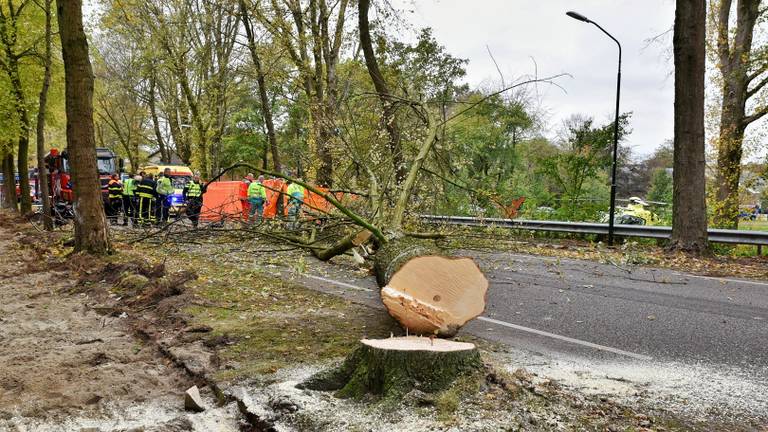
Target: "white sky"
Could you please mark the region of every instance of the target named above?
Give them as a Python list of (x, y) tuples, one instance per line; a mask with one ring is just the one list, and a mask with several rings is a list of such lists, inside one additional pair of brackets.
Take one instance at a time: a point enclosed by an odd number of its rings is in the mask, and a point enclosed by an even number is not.
[[(499, 75), (487, 51), (486, 45), (490, 48), (507, 81), (534, 72), (531, 56), (537, 61), (539, 78), (564, 72), (573, 75), (557, 81), (568, 93), (554, 87), (540, 87), (542, 105), (550, 113), (547, 136), (554, 135), (564, 119), (575, 113), (588, 114), (602, 124), (613, 119), (615, 97), (617, 50), (615, 43), (594, 26), (568, 18), (565, 11), (575, 10), (598, 23), (622, 43), (623, 53), (621, 112), (633, 111), (631, 126), (633, 131), (626, 141), (638, 154), (647, 154), (673, 134), (673, 90), (672, 63), (667, 60), (669, 47), (658, 44), (648, 44), (648, 40), (671, 29), (674, 19), (674, 0), (393, 0), (392, 5), (409, 11), (403, 17), (416, 27), (433, 27), (435, 37), (454, 56), (468, 59), (467, 82), (473, 87), (499, 79)], [(671, 46), (671, 36), (663, 40)]]

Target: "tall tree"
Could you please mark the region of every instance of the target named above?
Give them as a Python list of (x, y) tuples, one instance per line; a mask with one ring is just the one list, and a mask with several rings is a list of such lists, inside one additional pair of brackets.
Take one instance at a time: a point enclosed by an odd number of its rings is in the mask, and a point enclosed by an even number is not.
[(53, 0), (43, 0), (41, 6), (45, 14), (45, 20), (44, 51), (43, 56), (44, 76), (39, 98), (39, 103), (37, 116), (36, 135), (36, 146), (38, 170), (38, 177), (39, 191), (41, 198), (44, 217), (44, 228), (50, 232), (53, 228), (53, 224), (51, 208), (51, 201), (49, 193), (48, 175), (45, 160), (45, 129), (47, 102), (52, 73), (52, 7)]
[(675, 70), (674, 132), (673, 213), (672, 240), (669, 248), (694, 253), (702, 253), (708, 250), (705, 180), (704, 90), (706, 55), (705, 47), (706, 29), (706, 0), (677, 0), (676, 5), (673, 41), (673, 49)]
[(285, 50), (298, 71), (302, 89), (309, 102), (309, 115), (311, 133), (308, 140), (320, 163), (316, 171), (316, 179), (319, 184), (332, 185), (335, 159), (332, 143), (337, 137), (336, 118), (340, 103), (339, 94), (338, 65), (345, 35), (345, 24), (349, 0), (340, 0), (336, 2), (325, 0), (286, 0), (281, 3), (277, 0), (270, 0), (269, 5), (262, 3), (259, 8), (254, 9), (257, 18)]
[(75, 221), (75, 250), (96, 254), (106, 253), (110, 245), (98, 173), (95, 146), (93, 107), (94, 77), (89, 57), (88, 43), (83, 26), (81, 0), (57, 0), (57, 12), (65, 73), (65, 93), (67, 120), (67, 142), (75, 195), (74, 199)]
[(273, 170), (281, 173), (282, 169), (276, 136), (271, 106), (267, 92), (266, 83), (266, 77), (258, 49), (250, 16), (245, 0), (240, 0), (239, 3), (243, 23), (246, 33), (248, 45), (256, 75), (262, 116), (266, 127), (268, 141), (273, 163)]
[(20, 193), (20, 209), (23, 214), (31, 211), (28, 159), (31, 124), (24, 85), (21, 74), (21, 63), (25, 57), (32, 56), (34, 45), (21, 46), (20, 30), (23, 25), (22, 21), (25, 13), (25, 8), (29, 5), (29, 1), (22, 1), (17, 4), (9, 0), (5, 6), (0, 6), (0, 43), (2, 44), (3, 54), (0, 58), (0, 66), (8, 76), (11, 86), (19, 123), (17, 142), (18, 146), (17, 157)]
[(406, 177), (406, 168), (403, 161), (400, 132), (396, 116), (397, 107), (396, 100), (390, 91), (389, 87), (379, 67), (375, 54), (370, 33), (370, 27), (368, 15), (371, 0), (360, 0), (358, 4), (359, 26), (360, 39), (367, 69), (377, 93), (383, 107), (383, 113), (382, 120), (389, 137), (389, 147), (392, 154), (392, 162), (395, 174), (396, 183), (400, 184)]
[(3, 149), (0, 153), (2, 156), (2, 171), (4, 179), (2, 192), (3, 198), (2, 207), (11, 210), (18, 211), (14, 178), (15, 172), (12, 145), (9, 141), (2, 144)]
[(747, 101), (758, 95), (768, 82), (768, 60), (753, 52), (753, 37), (756, 24), (764, 10), (760, 9), (761, 0), (736, 0), (736, 28), (731, 31), (732, 0), (714, 0), (710, 3), (712, 8), (711, 15), (715, 17), (717, 63), (722, 79), (722, 94), (719, 138), (717, 142), (718, 157), (717, 184), (717, 201), (715, 205), (715, 222), (718, 226), (729, 227), (736, 227), (738, 223), (739, 187), (745, 131), (748, 126), (768, 113), (768, 103), (757, 107), (751, 113), (747, 113)]

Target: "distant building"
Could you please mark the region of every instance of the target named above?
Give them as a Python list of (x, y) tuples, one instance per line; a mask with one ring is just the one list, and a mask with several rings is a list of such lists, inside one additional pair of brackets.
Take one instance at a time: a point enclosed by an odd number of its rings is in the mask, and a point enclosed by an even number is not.
[[(148, 155), (147, 161), (146, 165), (157, 165), (162, 163), (161, 160), (160, 151), (156, 150)], [(171, 150), (171, 160), (169, 165), (185, 165), (185, 164), (178, 155), (175, 151)]]
[(741, 188), (739, 200), (741, 206), (747, 206), (752, 207), (760, 203), (766, 198), (768, 185), (768, 181), (764, 173), (764, 167), (760, 165), (755, 164), (753, 165), (747, 165), (743, 166), (740, 182)]
[(627, 198), (633, 196), (643, 197), (647, 192), (650, 181), (650, 174), (646, 166), (642, 163), (619, 165), (617, 169), (616, 185), (618, 198)]

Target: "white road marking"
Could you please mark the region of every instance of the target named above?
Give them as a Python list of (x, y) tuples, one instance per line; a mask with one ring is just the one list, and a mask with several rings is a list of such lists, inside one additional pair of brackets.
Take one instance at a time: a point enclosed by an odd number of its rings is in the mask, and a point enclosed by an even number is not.
[[(615, 348), (597, 344), (543, 331), (522, 326), (482, 316), (476, 319), (509, 328), (559, 340), (583, 346), (595, 349), (646, 361), (652, 360), (652, 357), (640, 354), (630, 352)], [(373, 290), (366, 288), (335, 280), (318, 276), (310, 275), (306, 275), (301, 276), (348, 288), (363, 291), (372, 292)]]
[(313, 279), (352, 289), (357, 290), (369, 292), (373, 292), (373, 290), (366, 288), (331, 279), (313, 275), (303, 274), (302, 277), (310, 278)]
[(490, 318), (483, 316), (481, 316), (476, 319), (483, 321), (510, 328), (538, 335), (571, 343), (595, 349), (625, 356), (644, 361), (649, 361), (653, 359), (652, 357), (640, 354), (630, 352), (615, 348), (597, 344), (573, 338), (526, 327)]

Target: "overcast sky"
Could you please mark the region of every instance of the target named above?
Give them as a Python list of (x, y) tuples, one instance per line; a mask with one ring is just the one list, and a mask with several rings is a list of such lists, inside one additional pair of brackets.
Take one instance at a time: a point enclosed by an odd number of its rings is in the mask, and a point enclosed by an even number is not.
[[(575, 113), (588, 114), (602, 123), (612, 120), (615, 100), (617, 49), (615, 43), (593, 26), (567, 17), (565, 11), (575, 10), (597, 22), (621, 41), (623, 48), (623, 66), (621, 112), (632, 111), (632, 133), (626, 141), (638, 154), (647, 154), (673, 135), (673, 91), (672, 64), (667, 58), (670, 47), (659, 44), (648, 44), (648, 40), (669, 30), (674, 22), (674, 1), (667, 0), (394, 0), (393, 4), (411, 12), (405, 13), (405, 18), (416, 27), (432, 26), (436, 38), (453, 56), (469, 59), (467, 81), (473, 88), (500, 77), (485, 47), (490, 48), (507, 81), (534, 72), (531, 56), (536, 60), (540, 77), (566, 72), (573, 76), (558, 80), (568, 93), (553, 87), (541, 87), (541, 103), (549, 112), (549, 135), (553, 135), (561, 126), (563, 119)], [(665, 43), (671, 44), (671, 37), (666, 37)]]

